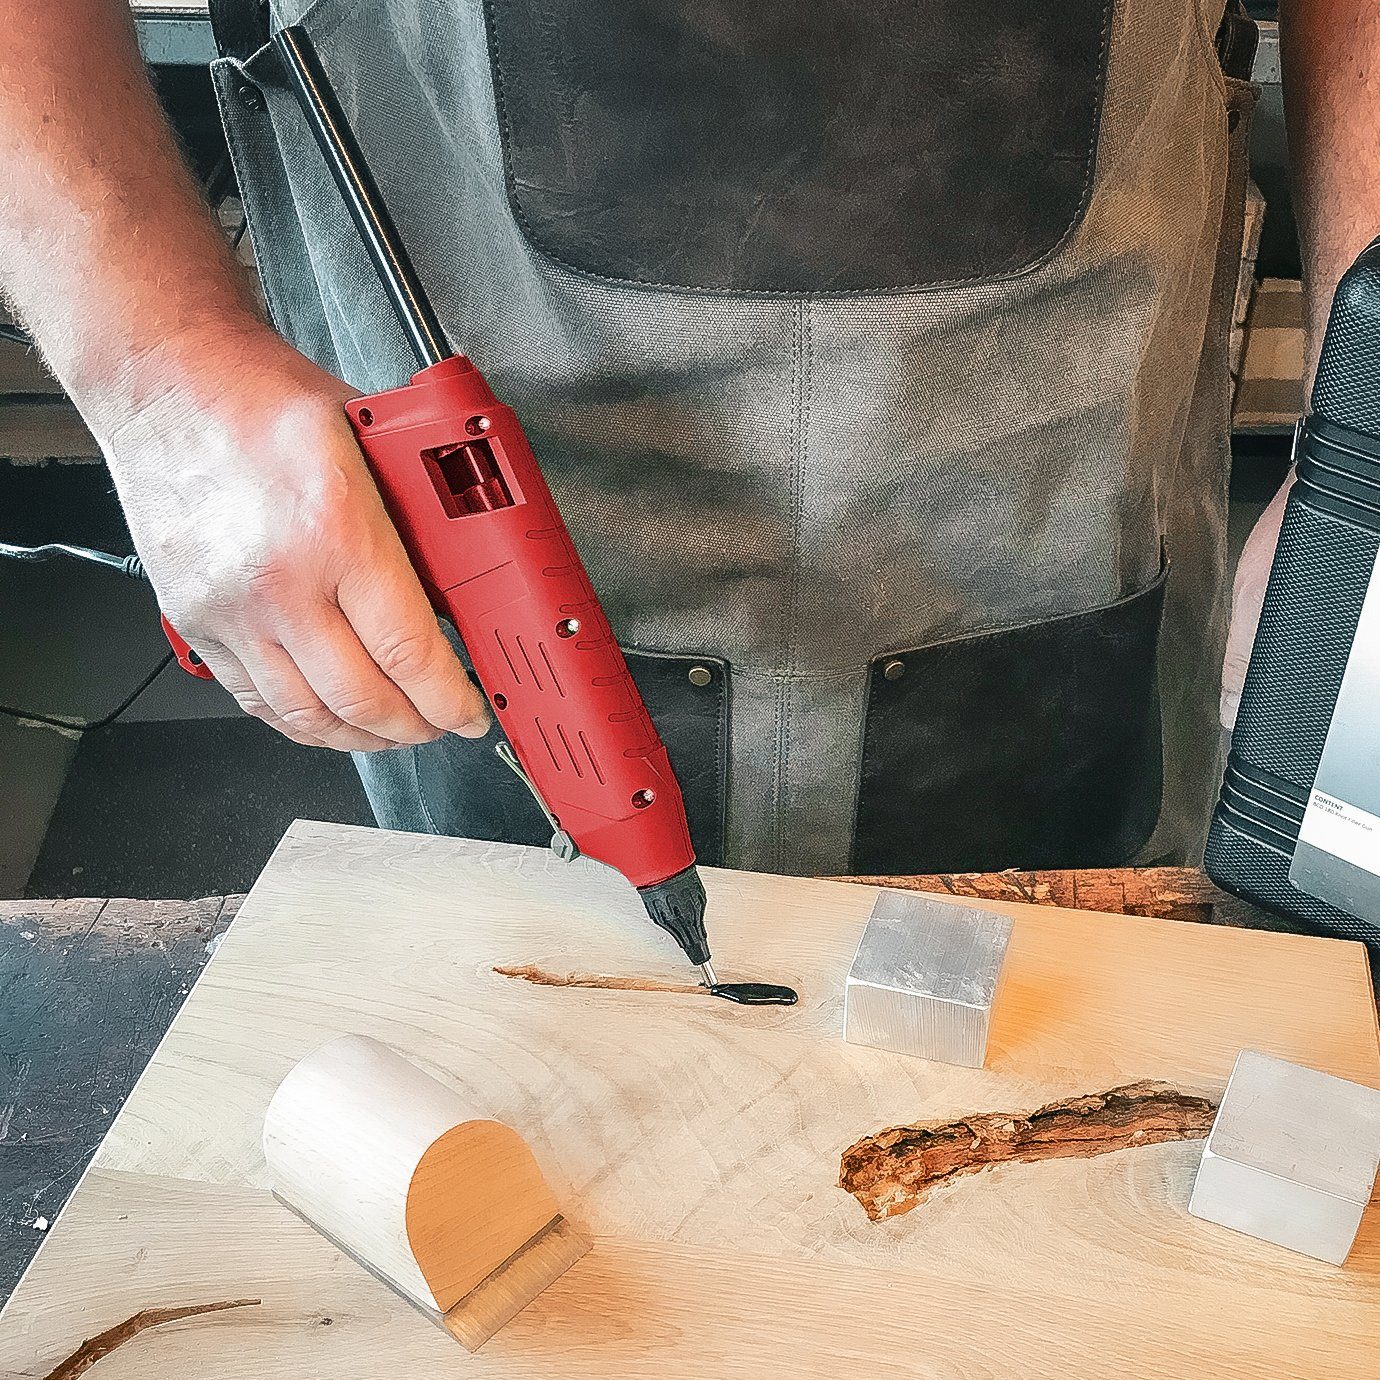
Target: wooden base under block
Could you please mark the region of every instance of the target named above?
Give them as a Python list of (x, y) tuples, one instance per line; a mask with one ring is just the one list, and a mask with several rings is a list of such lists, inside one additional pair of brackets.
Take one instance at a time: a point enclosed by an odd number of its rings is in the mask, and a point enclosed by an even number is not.
[(439, 1319), (442, 1326), (469, 1350), (474, 1352), (587, 1253), (592, 1242), (563, 1216), (557, 1216), (541, 1231)]
[(332, 1234), (306, 1218), (297, 1208), (275, 1193), (276, 1200), (365, 1270), (411, 1303), (417, 1310), (473, 1353), (591, 1250), (591, 1240), (562, 1215), (558, 1215), (445, 1313), (425, 1305), (398, 1287), (376, 1267)]

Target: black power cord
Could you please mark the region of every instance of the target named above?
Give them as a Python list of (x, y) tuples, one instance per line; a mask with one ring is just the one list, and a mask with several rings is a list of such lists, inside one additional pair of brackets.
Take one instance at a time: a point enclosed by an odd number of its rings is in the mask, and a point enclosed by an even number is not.
[[(64, 543), (50, 543), (32, 547), (0, 542), (0, 557), (25, 561), (44, 561), (61, 557), (75, 559), (113, 569), (128, 577), (147, 582), (148, 578), (142, 562), (136, 554), (121, 556), (91, 548)], [(96, 721), (89, 722), (60, 718), (0, 704), (0, 714), (6, 715), (58, 728), (85, 732), (107, 726), (119, 717), (152, 683), (174, 658), (170, 651), (112, 713)]]
[(119, 718), (168, 666), (174, 659), (174, 654), (169, 652), (124, 700), (110, 713), (95, 721), (88, 721), (60, 718), (6, 705), (0, 705), (0, 715), (12, 717), (53, 727), (82, 733), (106, 727)]

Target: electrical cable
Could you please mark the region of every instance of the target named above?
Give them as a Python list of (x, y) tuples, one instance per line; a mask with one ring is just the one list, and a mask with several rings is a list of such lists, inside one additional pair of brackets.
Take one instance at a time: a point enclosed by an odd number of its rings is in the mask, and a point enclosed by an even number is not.
[[(138, 555), (121, 556), (91, 548), (64, 543), (51, 543), (30, 547), (0, 541), (0, 557), (24, 561), (44, 561), (60, 557), (75, 559), (116, 570), (128, 577), (147, 582), (148, 576)], [(98, 720), (89, 722), (61, 718), (0, 704), (1, 714), (62, 729), (83, 732), (106, 727), (127, 710), (175, 658), (170, 651), (126, 698), (110, 713)]]
[(142, 562), (136, 554), (122, 556), (86, 547), (63, 543), (49, 543), (32, 547), (0, 542), (0, 557), (25, 561), (44, 561), (63, 556), (112, 568), (131, 578), (147, 581), (147, 575)]
[(110, 713), (95, 722), (59, 718), (6, 705), (0, 705), (0, 714), (75, 732), (86, 732), (106, 727), (127, 710), (174, 660), (174, 653), (168, 652), (130, 694)]
[(19, 325), (0, 321), (0, 338), (31, 348), (34, 343), (31, 336)]

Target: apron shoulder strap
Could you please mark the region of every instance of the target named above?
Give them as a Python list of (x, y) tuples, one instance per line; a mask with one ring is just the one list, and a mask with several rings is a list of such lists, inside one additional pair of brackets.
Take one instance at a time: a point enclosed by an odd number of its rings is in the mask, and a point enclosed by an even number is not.
[(1241, 0), (1229, 0), (1216, 36), (1216, 50), (1223, 72), (1227, 77), (1247, 81), (1251, 80), (1258, 42), (1258, 29), (1256, 23), (1248, 14)]

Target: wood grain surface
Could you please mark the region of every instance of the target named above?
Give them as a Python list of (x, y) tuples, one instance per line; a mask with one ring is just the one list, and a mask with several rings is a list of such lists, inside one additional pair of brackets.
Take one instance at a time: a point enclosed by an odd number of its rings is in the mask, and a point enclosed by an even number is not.
[[(1359, 947), (1335, 941), (996, 903), (1016, 918), (1007, 988), (995, 1018), (987, 1070), (954, 1069), (841, 1042), (841, 984), (874, 894), (866, 887), (709, 871), (711, 935), (721, 976), (786, 981), (802, 993), (797, 1008), (738, 1008), (695, 993), (541, 985), (495, 972), (496, 965), (683, 983), (684, 967), (619, 880), (591, 863), (568, 867), (539, 851), (299, 823), (289, 833), (114, 1125), (88, 1175), (0, 1319), (0, 1377), (47, 1377), (87, 1339), (143, 1311), (255, 1298), (260, 1305), (189, 1317), (137, 1335), (99, 1360), (98, 1378), (435, 1375), (538, 1377), (972, 1376), (1300, 1377), (1371, 1373), (1380, 1307), (1380, 1216), (1372, 1206), (1349, 1264), (1340, 1271), (1188, 1218), (1185, 1209), (1200, 1142), (1182, 1141), (988, 1168), (936, 1189), (906, 1214), (875, 1222), (838, 1182), (843, 1152), (890, 1127), (1033, 1109), (1151, 1079), (1198, 1097), (1219, 1097), (1237, 1050), (1251, 1046), (1380, 1087), (1380, 1043), (1366, 962)], [(594, 1250), (472, 1358), (271, 1198), (257, 1138), (275, 1084), (302, 1054), (349, 1030), (384, 1040), (525, 1137), (574, 1223), (594, 1234)]]

